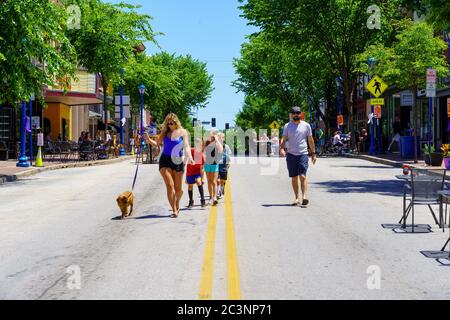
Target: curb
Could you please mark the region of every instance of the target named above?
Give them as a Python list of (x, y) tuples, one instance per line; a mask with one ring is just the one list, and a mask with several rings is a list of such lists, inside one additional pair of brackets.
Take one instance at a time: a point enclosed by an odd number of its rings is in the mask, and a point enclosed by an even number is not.
[[(403, 164), (399, 162), (391, 160), (378, 158), (376, 157), (365, 155), (351, 155), (350, 157), (368, 161), (376, 163), (390, 166), (398, 168), (402, 168)], [(415, 166), (411, 165), (409, 166), (413, 167)]]
[(12, 175), (6, 175), (0, 176), (0, 184), (6, 182), (12, 182), (44, 172), (69, 168), (79, 168), (96, 166), (107, 165), (123, 162), (129, 160), (135, 159), (135, 156), (124, 156), (115, 159), (107, 160), (100, 160), (88, 162), (79, 162), (73, 163), (52, 165), (45, 167), (35, 168), (22, 172)]

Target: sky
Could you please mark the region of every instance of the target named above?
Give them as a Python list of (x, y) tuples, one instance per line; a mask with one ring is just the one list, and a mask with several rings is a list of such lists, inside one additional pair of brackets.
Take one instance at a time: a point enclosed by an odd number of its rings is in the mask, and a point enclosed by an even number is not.
[[(246, 42), (246, 36), (252, 33), (255, 29), (247, 25), (246, 19), (240, 17), (241, 12), (238, 8), (239, 4), (238, 0), (126, 0), (127, 3), (143, 5), (139, 12), (150, 14), (153, 18), (151, 24), (155, 32), (161, 32), (165, 34), (158, 37), (157, 40), (163, 51), (184, 55), (189, 54), (195, 58), (207, 63), (208, 72), (213, 75), (215, 89), (209, 102), (205, 109), (200, 109), (198, 113), (198, 120), (210, 121), (214, 116), (217, 120), (217, 129), (225, 129), (225, 123), (234, 124), (235, 116), (242, 107), (245, 96), (241, 93), (236, 93), (236, 89), (230, 83), (237, 78), (232, 61), (240, 56), (240, 50), (242, 43)], [(159, 51), (151, 44), (146, 44), (148, 55)], [(121, 1), (111, 0), (109, 1), (115, 3)]]

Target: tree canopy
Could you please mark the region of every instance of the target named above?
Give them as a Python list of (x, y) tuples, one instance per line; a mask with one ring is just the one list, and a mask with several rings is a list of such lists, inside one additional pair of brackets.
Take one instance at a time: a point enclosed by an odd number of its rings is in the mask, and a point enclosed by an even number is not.
[(42, 95), (43, 86), (52, 86), (64, 78), (69, 80), (74, 74), (76, 63), (76, 56), (74, 48), (66, 36), (67, 22), (65, 8), (56, 5), (48, 0), (3, 0), (0, 6), (0, 73), (3, 77), (0, 81), (0, 103), (7, 103), (14, 104), (19, 101), (30, 98), (33, 93), (39, 99)]

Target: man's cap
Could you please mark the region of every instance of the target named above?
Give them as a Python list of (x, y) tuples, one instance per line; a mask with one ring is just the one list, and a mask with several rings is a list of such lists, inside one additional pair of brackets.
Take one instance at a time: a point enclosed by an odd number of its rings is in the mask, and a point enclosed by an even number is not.
[(296, 106), (294, 107), (293, 107), (291, 112), (294, 113), (301, 112), (301, 108), (297, 106)]

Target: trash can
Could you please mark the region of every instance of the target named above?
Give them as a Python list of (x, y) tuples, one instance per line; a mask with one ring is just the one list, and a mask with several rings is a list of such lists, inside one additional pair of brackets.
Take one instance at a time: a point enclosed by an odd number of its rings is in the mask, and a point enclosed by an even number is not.
[[(412, 136), (402, 136), (400, 139), (400, 154), (401, 158), (406, 159), (410, 159), (414, 158), (414, 137)], [(417, 143), (417, 149), (418, 157), (419, 157), (421, 153), (420, 145), (420, 141), (418, 138)]]

